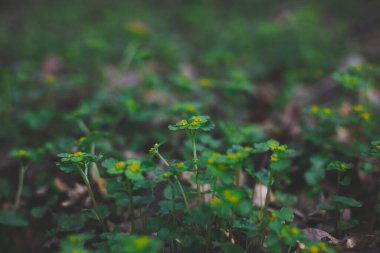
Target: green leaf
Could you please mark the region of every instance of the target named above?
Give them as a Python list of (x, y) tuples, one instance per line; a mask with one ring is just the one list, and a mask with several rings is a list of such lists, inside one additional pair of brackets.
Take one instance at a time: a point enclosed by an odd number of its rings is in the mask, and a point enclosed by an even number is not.
[(298, 200), (297, 196), (291, 194), (285, 193), (284, 193), (277, 191), (275, 194), (275, 198), (277, 203), (281, 206), (290, 207), (288, 206), (293, 206), (297, 204)]
[(335, 195), (332, 198), (332, 202), (343, 206), (346, 207), (360, 207), (362, 206), (362, 202), (360, 202), (352, 198), (347, 197), (343, 196)]
[(345, 177), (339, 181), (339, 184), (343, 186), (346, 186), (350, 184), (351, 182), (351, 177), (349, 176), (347, 176)]
[(28, 226), (28, 220), (25, 218), (26, 217), (17, 211), (11, 210), (0, 210), (0, 223), (3, 224), (18, 227)]
[(290, 222), (293, 220), (294, 216), (293, 211), (289, 208), (281, 208), (279, 212), (279, 219), (282, 220)]
[(253, 152), (256, 153), (263, 153), (268, 151), (269, 149), (268, 145), (266, 144), (268, 143), (257, 143), (259, 144), (254, 144), (254, 148)]
[(318, 204), (317, 207), (318, 209), (323, 210), (332, 211), (336, 209), (337, 208), (333, 205), (326, 203), (321, 203), (323, 204)]
[(247, 201), (242, 201), (238, 203), (237, 207), (236, 207), (238, 212), (243, 215), (246, 215), (250, 213), (252, 209), (253, 208), (252, 203), (251, 203)]
[(345, 220), (339, 219), (337, 224), (338, 228), (340, 228), (342, 230), (346, 230), (351, 228), (358, 224), (359, 222), (358, 220), (354, 219)]
[(269, 184), (269, 177), (270, 173), (267, 169), (263, 169), (255, 173), (254, 174), (258, 181), (262, 184), (266, 186), (270, 185)]
[(33, 218), (42, 218), (48, 209), (50, 207), (47, 205), (42, 205), (44, 206), (35, 207), (31, 209), (31, 214)]

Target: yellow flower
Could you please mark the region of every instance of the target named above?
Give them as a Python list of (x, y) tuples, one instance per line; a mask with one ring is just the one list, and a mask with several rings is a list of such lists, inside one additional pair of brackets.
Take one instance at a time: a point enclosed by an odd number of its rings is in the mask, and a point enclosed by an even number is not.
[(217, 167), (219, 170), (225, 170), (226, 169), (226, 165), (221, 163), (222, 164), (218, 164)]
[(221, 202), (221, 200), (217, 198), (214, 198), (210, 200), (210, 204), (213, 206), (216, 206), (220, 204)]
[(186, 126), (188, 124), (187, 120), (180, 120), (182, 121), (178, 122), (178, 125), (181, 126)]
[(245, 152), (249, 152), (253, 149), (252, 148), (248, 147), (244, 147), (243, 150)]
[(213, 164), (215, 162), (215, 158), (214, 157), (210, 157), (210, 159), (209, 157), (207, 161), (208, 163), (209, 164)]
[(284, 151), (286, 150), (286, 147), (283, 145), (280, 146), (279, 147), (278, 145), (277, 150)]
[(195, 127), (195, 126), (199, 126), (202, 122), (202, 119), (198, 117), (194, 116), (193, 116), (191, 120), (192, 120), (190, 124)]
[(83, 136), (79, 138), (79, 142), (84, 142), (86, 138), (87, 137)]
[(275, 220), (277, 216), (276, 213), (271, 212), (273, 213), (269, 214), (268, 219), (270, 221), (274, 221)]
[(380, 143), (376, 145), (376, 149), (379, 150), (380, 150)]
[(116, 170), (120, 170), (124, 168), (125, 166), (125, 162), (121, 161), (117, 162), (114, 166), (114, 167)]
[(317, 105), (313, 105), (311, 108), (312, 113), (318, 113), (319, 111), (319, 106)]
[(184, 168), (184, 163), (183, 162), (179, 162), (175, 164), (176, 168), (180, 170)]
[(190, 105), (186, 105), (184, 108), (186, 111), (191, 112), (195, 112), (196, 108), (192, 105), (188, 104)]
[(366, 112), (365, 112), (360, 115), (361, 117), (362, 118), (367, 121), (370, 120), (371, 116), (370, 113)]
[(130, 171), (134, 173), (138, 171), (140, 167), (140, 164), (137, 162), (132, 162), (130, 166)]
[(277, 144), (271, 144), (270, 148), (272, 152), (273, 151), (276, 150), (278, 146)]
[(239, 202), (240, 198), (230, 190), (224, 190), (223, 193), (224, 198), (229, 202), (233, 204), (235, 204)]
[(345, 163), (341, 163), (340, 166), (341, 169), (344, 170), (348, 168), (348, 165)]
[(69, 158), (74, 157), (79, 157), (83, 155), (85, 153), (81, 152), (76, 152), (72, 154), (71, 154), (68, 156)]
[(273, 162), (278, 162), (279, 159), (277, 154), (272, 154), (270, 158), (270, 161)]
[(214, 85), (214, 81), (210, 79), (206, 78), (201, 78), (200, 80), (199, 78), (199, 83), (201, 87), (207, 88), (215, 86)]
[(133, 245), (135, 249), (142, 249), (146, 248), (146, 247), (149, 243), (149, 237), (147, 236), (142, 236), (140, 237), (134, 241)]
[(323, 109), (323, 113), (326, 115), (331, 115), (332, 114), (332, 110), (331, 109), (326, 107), (326, 108)]
[(309, 249), (309, 252), (312, 253), (319, 253), (319, 247), (315, 246), (311, 246)]
[(322, 250), (326, 249), (326, 243), (322, 242), (318, 242), (318, 247)]
[(358, 104), (358, 105), (353, 106), (353, 110), (356, 112), (358, 112), (358, 113), (363, 111), (363, 106)]
[(293, 227), (290, 229), (290, 233), (293, 235), (298, 235), (300, 231), (299, 230), (298, 228)]
[(233, 160), (233, 159), (237, 158), (237, 155), (233, 153), (231, 153), (227, 155), (227, 159), (229, 160)]
[(21, 156), (25, 156), (27, 152), (25, 151), (27, 150), (21, 149), (19, 150), (18, 151), (18, 155)]
[(56, 83), (56, 77), (54, 75), (48, 74), (46, 75), (45, 76), (45, 81), (48, 85), (52, 85)]
[(127, 30), (132, 33), (138, 35), (143, 36), (148, 35), (150, 31), (148, 26), (144, 23), (140, 21), (136, 21), (129, 23), (127, 26)]

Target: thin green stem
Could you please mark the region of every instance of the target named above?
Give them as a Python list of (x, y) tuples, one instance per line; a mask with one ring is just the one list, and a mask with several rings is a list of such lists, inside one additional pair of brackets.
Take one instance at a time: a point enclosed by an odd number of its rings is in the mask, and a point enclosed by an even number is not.
[[(184, 201), (187, 209), (189, 210), (190, 208), (185, 192), (181, 183), (179, 179), (175, 174), (174, 177), (179, 187)], [(156, 152), (156, 154), (165, 165), (166, 166), (169, 168), (170, 166), (166, 159), (158, 152)]]
[(215, 195), (215, 190), (217, 181), (217, 177), (215, 177), (213, 181), (212, 188), (212, 194), (211, 199), (214, 199)]
[(16, 195), (16, 197), (14, 205), (14, 209), (18, 209), (20, 204), (21, 195), (23, 190), (24, 181), (25, 173), (27, 169), (27, 167), (25, 165), (21, 164), (19, 172), (18, 187)]
[(236, 188), (239, 188), (240, 186), (240, 169), (241, 168), (237, 169), (236, 174)]
[[(93, 192), (89, 181), (87, 176), (82, 169), (80, 169), (78, 170), (88, 190), (95, 212), (95, 214), (97, 218), (101, 224), (105, 232), (107, 229), (103, 219), (102, 218), (99, 211), (95, 197)], [(88, 165), (86, 164), (86, 166), (85, 164), (86, 170)]]
[[(173, 225), (176, 231), (177, 226), (176, 217), (175, 198), (175, 188), (172, 182), (170, 182), (171, 189), (172, 193), (171, 192), (172, 204), (172, 213)], [(175, 239), (172, 242), (174, 250), (175, 253), (177, 252), (177, 245)]]
[(273, 184), (273, 174), (271, 170), (269, 170), (269, 183), (267, 188), (267, 192), (266, 194), (264, 207), (262, 212), (263, 216), (266, 214), (268, 209), (270, 197), (271, 187), (272, 182)]
[(87, 135), (89, 135), (91, 132), (84, 122), (83, 120), (79, 119), (78, 122), (78, 126), (81, 130), (81, 131)]
[(131, 182), (128, 178), (127, 181), (127, 188), (129, 203), (130, 213), (130, 217), (132, 232), (135, 230), (135, 222), (134, 209), (133, 194), (132, 189)]
[(262, 217), (260, 222), (260, 226), (262, 233), (260, 241), (260, 247), (263, 248), (264, 248), (264, 242), (266, 234), (265, 228), (264, 225), (264, 216), (267, 214), (268, 210), (269, 202), (270, 198), (271, 186), (273, 182), (273, 173), (270, 169), (269, 171), (269, 181), (266, 194), (264, 206), (262, 210)]
[(175, 174), (174, 177), (178, 185), (182, 195), (184, 201), (187, 209), (189, 210), (190, 208), (186, 195), (181, 183), (180, 182), (177, 176)]
[(202, 197), (200, 188), (199, 177), (198, 161), (196, 145), (195, 137), (196, 133), (197, 132), (194, 131), (190, 132), (191, 140), (192, 144), (193, 158), (195, 172), (196, 180), (196, 184), (198, 199), (198, 205), (201, 205), (202, 201)]

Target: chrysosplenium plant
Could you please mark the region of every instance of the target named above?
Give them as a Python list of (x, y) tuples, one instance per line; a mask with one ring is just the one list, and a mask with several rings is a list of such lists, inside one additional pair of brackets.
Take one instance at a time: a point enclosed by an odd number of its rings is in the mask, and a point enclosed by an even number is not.
[[(292, 224), (294, 216), (291, 209), (280, 205), (270, 209), (270, 196), (282, 177), (287, 174), (290, 166), (290, 158), (294, 151), (274, 140), (247, 146), (234, 145), (223, 150), (215, 150), (197, 143), (203, 132), (211, 131), (215, 126), (208, 116), (193, 116), (169, 126), (169, 130), (185, 132), (191, 144), (187, 146), (188, 155), (184, 155), (185, 159), (167, 159), (161, 150), (162, 144), (156, 144), (149, 150), (150, 158), (131, 158), (127, 160), (111, 158), (104, 159), (101, 163), (105, 173), (101, 173), (107, 180), (107, 197), (117, 205), (112, 209), (124, 219), (122, 223), (127, 224), (127, 229), (117, 226), (112, 229), (106, 226), (107, 222), (100, 212), (87, 175), (90, 164), (99, 162), (102, 157), (82, 152), (70, 154), (61, 154), (60, 168), (67, 172), (79, 172), (88, 189), (96, 216), (106, 232), (99, 237), (103, 239), (99, 249), (111, 252), (141, 252), (149, 253), (162, 252), (269, 252), (299, 251), (315, 253), (334, 252), (323, 242), (311, 242), (306, 239), (300, 228)], [(262, 204), (253, 204), (257, 190), (241, 183), (241, 176), (244, 174), (251, 176), (253, 180), (266, 191)], [(263, 158), (265, 168), (259, 170), (255, 169), (253, 159), (256, 155)], [(163, 187), (163, 198), (157, 198), (157, 192)], [(156, 167), (152, 161), (156, 157), (162, 162)], [(61, 247), (71, 247), (70, 239)], [(84, 242), (80, 246), (84, 249)]]

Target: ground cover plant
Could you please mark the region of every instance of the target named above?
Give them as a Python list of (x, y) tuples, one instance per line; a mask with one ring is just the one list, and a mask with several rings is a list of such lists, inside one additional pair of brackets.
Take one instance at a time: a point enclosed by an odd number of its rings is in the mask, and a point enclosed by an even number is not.
[(107, 1), (42, 1), (24, 2), (5, 1), (0, 22), (0, 158), (0, 252), (58, 252), (69, 253), (92, 252), (170, 253), (193, 252), (301, 252), (378, 252), (380, 237), (380, 116), (380, 73), (377, 29), (379, 4), (375, 1), (364, 4), (357, 1), (235, 1)]

